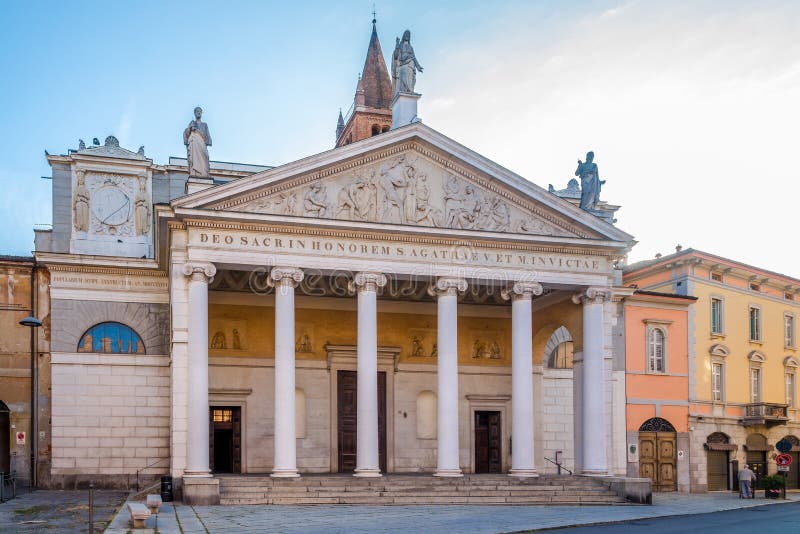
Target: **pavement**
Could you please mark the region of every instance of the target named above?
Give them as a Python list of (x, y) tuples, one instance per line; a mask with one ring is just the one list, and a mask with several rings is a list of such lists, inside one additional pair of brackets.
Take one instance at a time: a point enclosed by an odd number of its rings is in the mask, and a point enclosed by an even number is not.
[[(150, 533), (167, 534), (192, 533), (348, 533), (404, 532), (486, 534), (533, 531), (587, 525), (575, 532), (663, 532), (712, 531), (698, 525), (730, 524), (725, 534), (741, 531), (768, 533), (772, 525), (783, 523), (782, 533), (791, 532), (800, 522), (800, 493), (788, 493), (786, 502), (761, 498), (745, 501), (728, 492), (689, 495), (675, 493), (654, 495), (654, 505), (572, 506), (483, 506), (477, 505), (371, 506), (323, 505), (291, 506), (189, 506), (178, 503), (163, 503), (159, 516), (150, 517), (145, 530), (131, 531), (128, 511), (123, 505), (127, 495), (121, 492), (95, 491), (96, 526), (109, 524), (105, 534)], [(0, 505), (0, 531), (12, 533), (25, 532), (88, 532), (88, 491), (37, 491)], [(743, 530), (744, 519), (729, 519), (737, 514), (759, 521)]]
[[(67, 490), (61, 491), (37, 490), (0, 504), (0, 533), (13, 533), (68, 532), (72, 533), (89, 532), (89, 490)], [(101, 532), (108, 525), (121, 505), (125, 502), (129, 492), (119, 491), (94, 490), (94, 506), (95, 532)]]

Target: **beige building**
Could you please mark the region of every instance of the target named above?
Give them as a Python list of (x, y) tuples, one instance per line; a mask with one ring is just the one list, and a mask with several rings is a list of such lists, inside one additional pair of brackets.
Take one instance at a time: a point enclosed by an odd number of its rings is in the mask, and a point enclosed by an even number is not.
[(625, 270), (625, 285), (633, 284), (642, 290), (667, 291), (698, 297), (689, 314), (689, 418), (692, 491), (737, 489), (734, 477), (743, 463), (750, 463), (759, 477), (777, 472), (775, 444), (783, 438), (791, 442), (793, 461), (788, 472), (788, 488), (799, 488), (800, 423), (797, 399), (797, 374), (800, 363), (797, 342), (797, 318), (800, 314), (800, 280), (693, 249), (685, 249), (670, 255), (631, 265)]

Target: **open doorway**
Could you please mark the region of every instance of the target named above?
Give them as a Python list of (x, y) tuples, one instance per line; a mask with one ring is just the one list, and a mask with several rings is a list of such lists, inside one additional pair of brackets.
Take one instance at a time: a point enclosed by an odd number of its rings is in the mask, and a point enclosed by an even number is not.
[(210, 470), (215, 473), (241, 473), (241, 407), (213, 406), (210, 408), (209, 439), (210, 448), (209, 455)]
[(500, 473), (502, 469), (502, 446), (501, 411), (474, 411), (475, 423), (474, 429), (475, 435), (475, 473)]

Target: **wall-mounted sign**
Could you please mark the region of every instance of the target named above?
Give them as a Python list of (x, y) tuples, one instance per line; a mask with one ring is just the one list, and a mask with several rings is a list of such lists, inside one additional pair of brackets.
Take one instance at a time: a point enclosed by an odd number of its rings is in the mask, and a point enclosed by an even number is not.
[(20, 432), (16, 432), (16, 444), (19, 445), (24, 445), (26, 441), (26, 432), (22, 431)]

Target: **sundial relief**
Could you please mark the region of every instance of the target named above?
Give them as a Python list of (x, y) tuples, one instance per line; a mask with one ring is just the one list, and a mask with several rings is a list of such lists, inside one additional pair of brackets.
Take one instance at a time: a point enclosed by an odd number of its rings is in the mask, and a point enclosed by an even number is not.
[(378, 162), (324, 177), (303, 185), (288, 188), (231, 208), (237, 211), (308, 217), (460, 229), (561, 236), (572, 236), (573, 234), (540, 217), (534, 216), (500, 196), (447, 169), (441, 167), (424, 157), (408, 152)]

